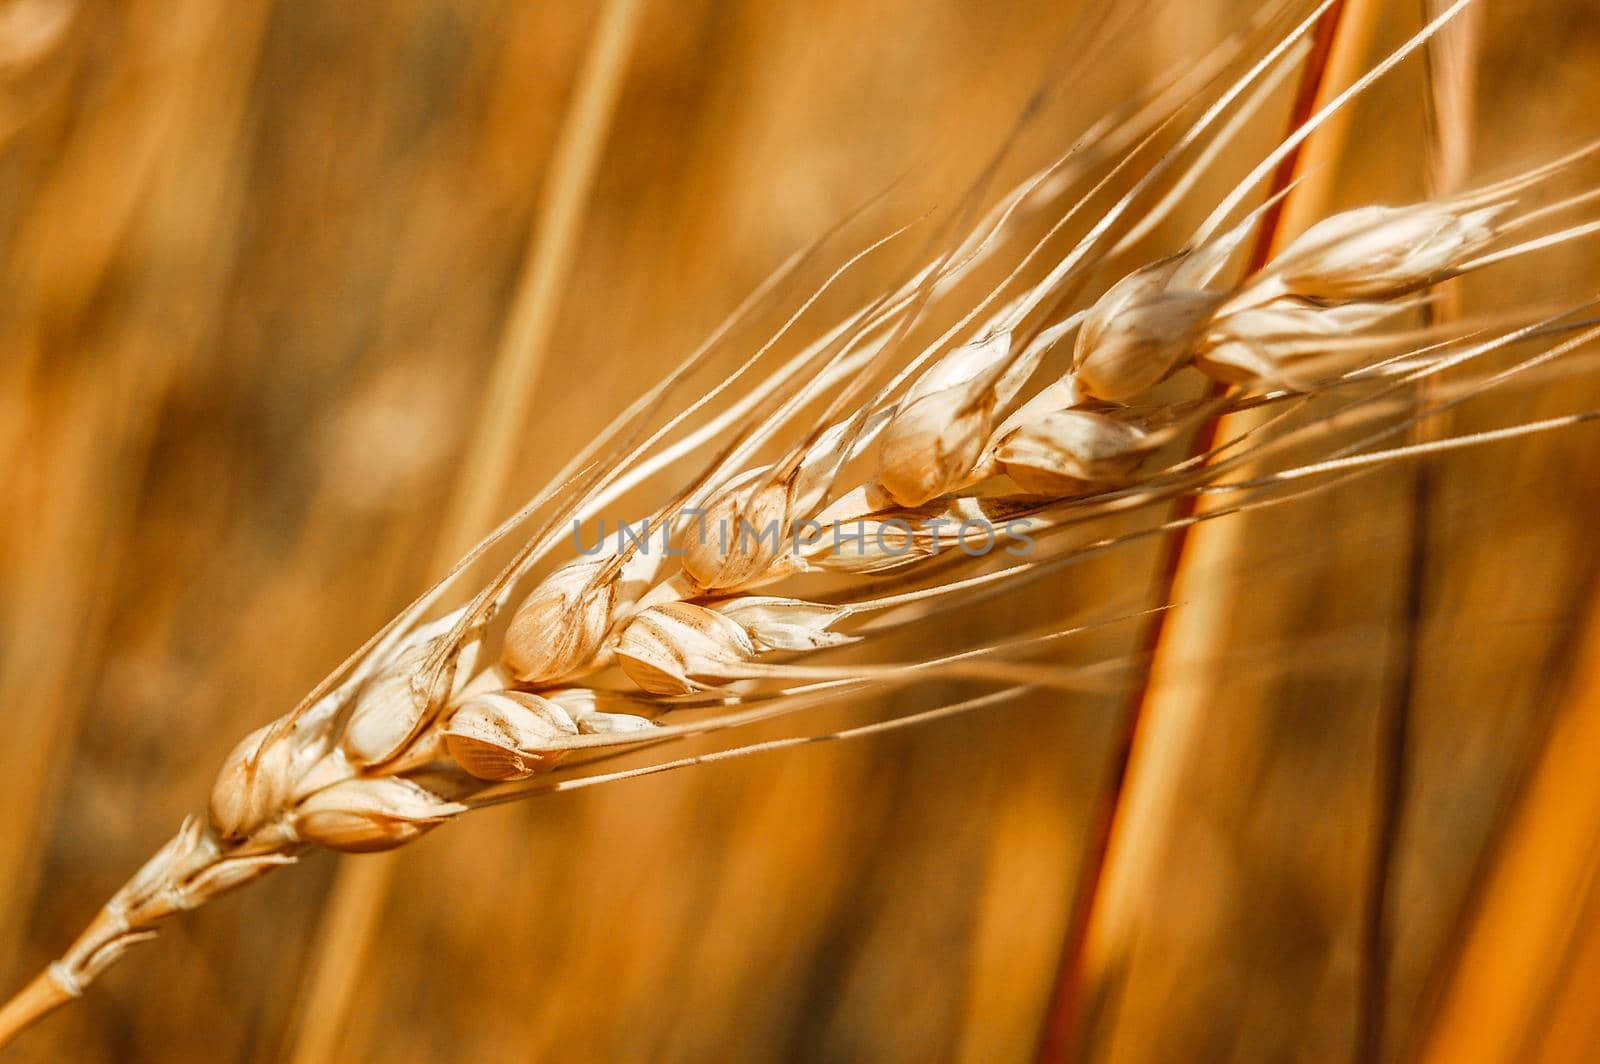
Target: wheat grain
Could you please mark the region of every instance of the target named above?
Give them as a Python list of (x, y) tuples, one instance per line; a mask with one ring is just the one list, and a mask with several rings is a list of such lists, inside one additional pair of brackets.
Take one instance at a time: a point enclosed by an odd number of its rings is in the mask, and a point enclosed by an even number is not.
[[(1377, 389), (1346, 404), (1358, 410), (1394, 386), (1374, 368), (1404, 366), (1403, 384), (1545, 335), (1525, 324), (1478, 339), (1459, 329), (1418, 348), (1404, 333), (1367, 337), (1416, 305), (1415, 294), (1438, 281), (1588, 234), (1585, 224), (1508, 245), (1504, 237), (1544, 215), (1518, 207), (1520, 193), (1561, 168), (1550, 166), (1451, 200), (1351, 210), (1323, 220), (1258, 269), (1230, 278), (1228, 264), (1260, 214), (1229, 218), (1254, 178), (1246, 177), (1181, 251), (1130, 269), (1086, 300), (1093, 276), (1116, 263), (1137, 208), (1173, 174), (1181, 149), (1152, 161), (1136, 147), (1117, 167), (1148, 163), (1144, 176), (1063, 251), (1052, 240), (1100, 186), (1069, 202), (1062, 161), (1041, 170), (912, 279), (845, 318), (749, 388), (728, 415), (689, 425), (698, 402), (649, 437), (655, 467), (625, 447), (590, 459), (486, 543), (293, 711), (249, 736), (227, 756), (211, 793), (208, 822), (191, 821), (113, 898), (69, 952), (0, 1013), (0, 1040), (85, 987), (159, 922), (292, 861), (309, 846), (360, 853), (397, 848), (472, 808), (551, 788), (546, 779), (626, 749), (795, 711), (878, 686), (955, 676), (1010, 684), (1064, 682), (1047, 669), (1005, 659), (1037, 650), (1037, 640), (1013, 640), (975, 655), (901, 666), (791, 666), (772, 657), (820, 652), (872, 634), (850, 628), (871, 612), (901, 612), (879, 627), (915, 621), (982, 588), (1037, 577), (1087, 554), (1170, 525), (1082, 544), (1066, 534), (1092, 519), (1210, 490), (1245, 496), (1238, 506), (1269, 504), (1285, 484), (1387, 462), (1417, 449), (1395, 448), (1270, 467), (1294, 445), (1330, 438), (1339, 410), (1262, 440), (1223, 440), (1205, 461), (1162, 459), (1164, 446), (1211, 419), (1256, 402), (1308, 400), (1364, 383)], [(659, 454), (687, 453), (720, 434), (721, 451), (647, 516), (645, 535), (536, 577), (572, 522), (667, 464)], [(1202, 147), (1231, 100), (1282, 70), (1309, 21), (1276, 38), (1190, 127), (1179, 147)], [(1022, 216), (1058, 216), (1000, 284), (973, 298), (958, 284), (977, 263), (1020, 240)], [(967, 551), (968, 528), (1014, 518), (1042, 545), (1039, 557)], [(431, 616), (471, 563), (503, 540), (520, 543), (506, 566), (452, 610)], [(1174, 401), (1151, 390), (1186, 369), (1230, 386), (1218, 401)], [(955, 305), (960, 319), (909, 357), (899, 351), (931, 308)], [(755, 588), (815, 578), (805, 595), (754, 595)], [(681, 731), (660, 719), (679, 707), (710, 712)], [(864, 578), (889, 571), (911, 588), (886, 596)], [(1046, 254), (1059, 256), (1041, 278), (1024, 270)], [(1570, 417), (1506, 430), (1515, 433), (1567, 426)], [(623, 420), (638, 434), (654, 399)], [(948, 574), (964, 564), (988, 568), (977, 577)], [(1561, 354), (1593, 339), (1591, 330), (1559, 347)], [(767, 356), (760, 348), (731, 381)], [(840, 549), (841, 525), (859, 550)], [(655, 536), (678, 550), (648, 551)], [(1494, 434), (1427, 446), (1473, 444)]]

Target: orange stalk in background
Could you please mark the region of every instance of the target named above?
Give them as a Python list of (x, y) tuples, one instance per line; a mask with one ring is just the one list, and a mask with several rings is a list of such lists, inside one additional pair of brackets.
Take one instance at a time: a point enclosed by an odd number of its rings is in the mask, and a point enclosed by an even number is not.
[[(1168, 727), (1185, 731), (1194, 725), (1194, 713), (1181, 713), (1154, 738), (1152, 716), (1160, 710), (1152, 696), (1152, 679), (1182, 644), (1205, 639), (1208, 627), (1201, 610), (1192, 608), (1187, 614), (1155, 613), (1145, 634), (1151, 662), (1131, 694), (1118, 737), (1114, 739), (1101, 811), (1093, 818), (1093, 832), (1076, 889), (1073, 912), (1037, 1054), (1040, 1064), (1056, 1064), (1073, 1058), (1081, 1040), (1086, 989), (1101, 970), (1100, 939), (1108, 933), (1108, 898), (1119, 898), (1124, 888), (1113, 885), (1142, 860), (1136, 837), (1144, 828), (1145, 789), (1157, 789), (1171, 765), (1162, 749)], [(1326, 11), (1316, 31), (1290, 115), (1287, 134), (1300, 129), (1320, 107), (1356, 78), (1376, 18), (1377, 5), (1370, 0), (1342, 0)], [(1332, 168), (1318, 165), (1338, 158), (1346, 122), (1340, 115), (1283, 160), (1274, 175), (1267, 195), (1277, 195), (1310, 170), (1319, 172), (1265, 212), (1246, 268), (1253, 271), (1270, 259), (1275, 250), (1318, 216)], [(1157, 580), (1157, 600), (1164, 603), (1189, 598), (1180, 591), (1199, 553), (1220, 549), (1225, 554), (1234, 534), (1232, 524), (1184, 527), (1169, 537)], [(1209, 425), (1195, 442), (1194, 453), (1202, 453), (1237, 420), (1251, 417), (1247, 413)], [(1175, 505), (1174, 519), (1193, 515), (1198, 500), (1185, 498)]]

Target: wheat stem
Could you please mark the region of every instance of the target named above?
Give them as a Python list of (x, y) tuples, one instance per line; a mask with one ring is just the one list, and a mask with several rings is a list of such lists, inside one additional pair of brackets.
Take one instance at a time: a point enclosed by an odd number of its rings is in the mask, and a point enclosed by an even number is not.
[(74, 1000), (74, 996), (65, 990), (47, 969), (40, 973), (22, 990), (0, 1008), (0, 1046), (4, 1045), (22, 1031), (58, 1008)]

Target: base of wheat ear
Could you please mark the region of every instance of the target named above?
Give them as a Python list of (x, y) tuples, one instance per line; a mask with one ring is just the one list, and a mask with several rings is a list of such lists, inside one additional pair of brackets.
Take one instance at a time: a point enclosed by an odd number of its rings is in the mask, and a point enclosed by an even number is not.
[[(1241, 264), (1268, 206), (1243, 207), (1303, 139), (1444, 24), (1435, 21), (1251, 168), (1176, 252), (1151, 256), (1152, 232), (1179, 213), (1182, 197), (1299, 60), (1321, 5), (1299, 23), (1261, 25), (1092, 130), (1072, 149), (1029, 176), (894, 288), (803, 339), (822, 291), (807, 296), (775, 336), (680, 411), (661, 413), (736, 324), (779, 299), (795, 257), (710, 342), (631, 408), (541, 494), (290, 711), (239, 742), (219, 771), (205, 817), (191, 819), (103, 908), (77, 942), (0, 1012), (0, 1042), (84, 989), (161, 921), (292, 862), (309, 847), (364, 853), (401, 846), (475, 807), (733, 755), (749, 746), (669, 760), (649, 757), (673, 739), (736, 731), (760, 721), (802, 720), (811, 708), (936, 679), (973, 685), (973, 698), (831, 737), (992, 705), (1033, 688), (1080, 683), (1048, 650), (1070, 630), (1028, 634), (933, 660), (837, 664), (829, 650), (926, 623), (972, 598), (1005, 592), (1121, 544), (1290, 497), (1408, 456), (1580, 424), (1588, 412), (1419, 446), (1395, 442), (1417, 418), (1544, 374), (1600, 332), (1573, 312), (1418, 326), (1433, 285), (1591, 234), (1597, 222), (1561, 223), (1587, 196), (1528, 206), (1596, 146), (1447, 200), (1352, 210), (1326, 217), (1254, 269)], [(553, 568), (573, 528), (625, 494), (660, 488), (642, 536)], [(1184, 445), (1218, 417), (1247, 408), (1263, 412), (1250, 430), (1193, 455)], [(968, 550), (972, 528), (1006, 526), (1027, 539), (1029, 551)], [(1217, 504), (1172, 520), (1170, 503), (1203, 494)], [(897, 232), (843, 262), (823, 288), (895, 238)], [(1411, 386), (1450, 373), (1419, 410)], [(496, 550), (508, 557), (476, 585), (469, 579)], [(615, 770), (605, 759), (633, 751), (643, 765)], [(698, 455), (702, 466), (687, 482), (670, 476)]]

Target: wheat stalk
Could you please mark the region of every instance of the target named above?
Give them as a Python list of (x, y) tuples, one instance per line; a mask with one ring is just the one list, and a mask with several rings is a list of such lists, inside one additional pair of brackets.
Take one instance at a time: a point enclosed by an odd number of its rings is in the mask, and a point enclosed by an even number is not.
[[(956, 236), (935, 234), (931, 259), (898, 285), (798, 343), (797, 332), (838, 277), (901, 233), (890, 234), (849, 259), (734, 371), (676, 413), (667, 405), (728, 333), (782, 289), (783, 270), (708, 343), (621, 417), (552, 484), (285, 715), (245, 737), (223, 761), (204, 819), (194, 818), (113, 897), (69, 950), (0, 1011), (0, 1043), (81, 991), (159, 923), (322, 847), (352, 853), (391, 850), (476, 807), (825, 738), (845, 738), (993, 705), (1030, 688), (1095, 683), (1096, 669), (1065, 670), (1049, 659), (1078, 628), (1017, 636), (951, 656), (864, 665), (826, 657), (830, 649), (906, 631), (1125, 543), (1282, 500), (1399, 459), (1579, 424), (1587, 413), (1465, 437), (1383, 447), (1416, 419), (1513, 382), (1592, 341), (1600, 329), (1567, 313), (1510, 322), (1452, 322), (1417, 332), (1398, 325), (1436, 283), (1590, 234), (1595, 223), (1548, 228), (1555, 211), (1524, 207), (1526, 195), (1596, 146), (1446, 200), (1352, 210), (1323, 219), (1254, 268), (1238, 268), (1239, 253), (1275, 201), (1244, 211), (1253, 190), (1320, 124), (1426, 41), (1469, 1), (1461, 0), (1256, 163), (1178, 250), (1138, 265), (1145, 235), (1177, 206), (1169, 190), (1186, 186), (1296, 62), (1326, 2), (1287, 27), (1272, 13), (1205, 64), (1086, 135), (1083, 143), (1033, 174)], [(981, 685), (979, 696), (870, 725), (612, 769), (603, 762), (689, 736), (717, 734), (933, 679)], [(632, 536), (552, 569), (575, 527), (650, 486), (657, 494)], [(1396, 422), (1393, 398), (1414, 383), (1531, 344), (1535, 352)], [(1190, 457), (1176, 444), (1195, 430), (1242, 409), (1265, 410), (1265, 422)], [(1222, 501), (1190, 516), (1103, 531), (1106, 524), (1204, 494)], [(1086, 145), (1116, 145), (1121, 158), (1103, 175), (1083, 157)], [(1174, 397), (1173, 377), (1222, 384), (1211, 397)], [(665, 474), (698, 454), (703, 464), (686, 483)]]

